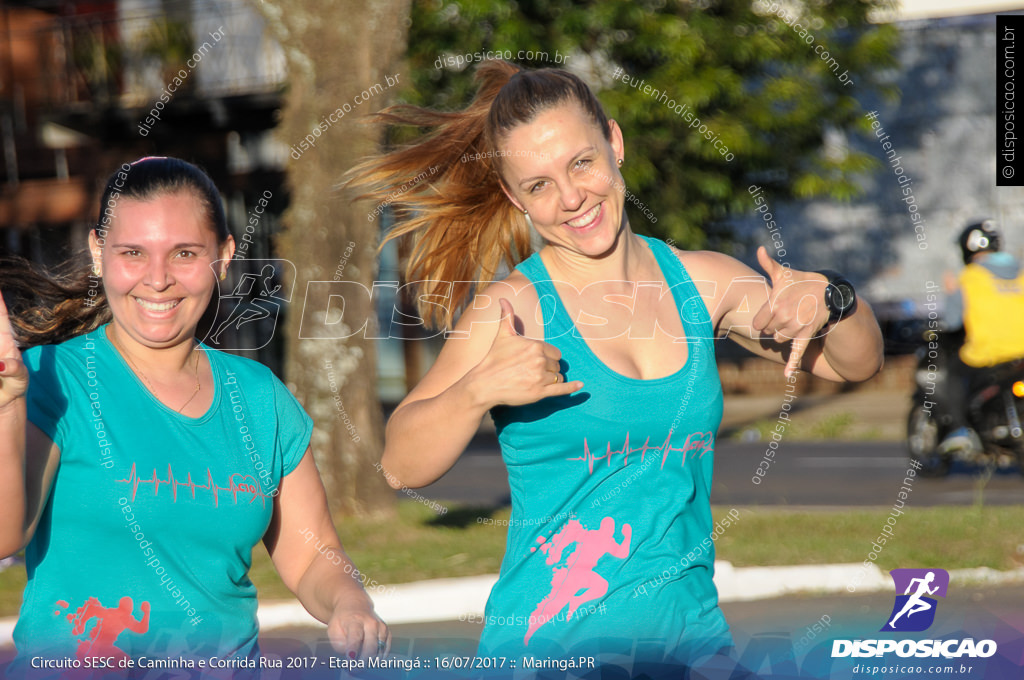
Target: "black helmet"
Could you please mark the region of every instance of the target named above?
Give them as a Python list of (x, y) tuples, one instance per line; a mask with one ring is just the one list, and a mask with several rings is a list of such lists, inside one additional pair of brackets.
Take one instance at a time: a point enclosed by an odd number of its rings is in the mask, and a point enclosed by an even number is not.
[(958, 240), (962, 253), (964, 263), (968, 264), (974, 255), (980, 252), (996, 252), (1000, 250), (1000, 237), (995, 225), (995, 221), (990, 219), (970, 224), (963, 231)]

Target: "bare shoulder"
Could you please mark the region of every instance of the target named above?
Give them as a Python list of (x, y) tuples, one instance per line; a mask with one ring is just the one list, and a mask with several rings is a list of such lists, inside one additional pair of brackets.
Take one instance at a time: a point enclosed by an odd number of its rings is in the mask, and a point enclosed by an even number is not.
[[(532, 281), (520, 271), (514, 270), (507, 278), (490, 283), (476, 293), (473, 299), (463, 312), (451, 337), (466, 337), (477, 332), (478, 328), (488, 324), (494, 329), (493, 323), (501, 319), (500, 299), (505, 299), (511, 304), (514, 311), (517, 331), (529, 337), (536, 337), (543, 334), (543, 320), (539, 313), (538, 296)], [(485, 332), (491, 337), (494, 332)]]
[(681, 250), (673, 246), (673, 251), (681, 262), (703, 297), (720, 297), (737, 281), (751, 277), (761, 277), (762, 275), (734, 257), (719, 252), (707, 250), (695, 251)]
[(505, 299), (512, 304), (519, 332), (532, 338), (531, 332), (543, 332), (541, 325), (531, 326), (529, 310), (537, 304), (537, 295), (529, 278), (515, 270), (505, 279), (493, 282), (476, 291), (473, 298), (460, 315), (452, 330), (445, 333), (445, 343), (431, 368), (403, 400), (402, 404), (436, 396), (451, 386), (484, 358), (492, 345), (502, 316), (500, 300)]
[(729, 280), (736, 276), (758, 276), (758, 273), (734, 257), (715, 251), (706, 250), (692, 251), (677, 249), (673, 245), (672, 249), (683, 264), (692, 279), (696, 281), (716, 281)]
[(696, 287), (708, 311), (714, 326), (718, 328), (725, 314), (735, 309), (743, 307), (746, 298), (759, 300), (764, 296), (764, 279), (763, 275), (737, 259), (723, 253), (708, 250), (696, 251), (681, 250), (673, 247), (674, 252), (680, 260)]
[(496, 299), (504, 295), (512, 295), (515, 299), (537, 298), (536, 292), (532, 281), (524, 274), (518, 270), (513, 270), (507, 278), (492, 282), (478, 294), (493, 297)]

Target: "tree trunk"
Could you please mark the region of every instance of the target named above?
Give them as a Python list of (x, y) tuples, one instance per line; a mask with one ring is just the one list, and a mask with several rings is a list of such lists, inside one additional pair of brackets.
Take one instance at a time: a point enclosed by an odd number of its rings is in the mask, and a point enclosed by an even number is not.
[[(348, 0), (268, 0), (256, 3), (286, 54), (289, 85), (277, 135), (290, 149), (287, 183), (291, 202), (283, 217), (285, 231), (278, 246), (282, 257), (295, 264), (297, 280), (285, 327), (285, 372), (288, 384), (317, 423), (311, 444), (333, 508), (348, 514), (369, 515), (393, 512), (394, 496), (377, 467), (383, 447), (383, 421), (376, 390), (376, 353), (371, 332), (363, 332), (361, 320), (370, 320), (367, 329), (373, 329), (374, 307), (368, 295), (351, 295), (354, 284), (313, 284), (307, 296), (307, 281), (356, 281), (371, 290), (376, 271), (379, 220), (366, 218), (373, 206), (357, 203), (336, 188), (347, 170), (377, 149), (380, 139), (376, 131), (359, 122), (359, 117), (392, 104), (400, 85), (399, 64), (405, 52), (410, 0), (375, 0), (371, 3)], [(331, 304), (330, 319), (341, 316), (342, 323), (324, 323), (329, 293), (336, 295), (345, 288), (343, 317), (337, 297)], [(312, 145), (301, 147), (308, 135)]]

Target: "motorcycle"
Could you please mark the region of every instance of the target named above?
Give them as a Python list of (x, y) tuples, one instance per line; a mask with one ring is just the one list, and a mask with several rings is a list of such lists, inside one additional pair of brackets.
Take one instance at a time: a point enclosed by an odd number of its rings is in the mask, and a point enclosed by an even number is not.
[(950, 452), (940, 451), (940, 445), (952, 428), (948, 418), (936, 413), (937, 400), (944, 394), (949, 378), (949, 363), (953, 352), (958, 351), (962, 334), (939, 334), (938, 349), (929, 349), (927, 345), (917, 350), (916, 387), (907, 424), (907, 443), (910, 459), (920, 465), (919, 474), (926, 477), (942, 477), (949, 473), (954, 460), (990, 468), (1010, 468), (1016, 463), (1024, 476), (1024, 433), (1021, 422), (1024, 411), (1024, 358), (990, 367), (985, 383), (969, 391), (967, 421), (972, 433), (970, 446)]

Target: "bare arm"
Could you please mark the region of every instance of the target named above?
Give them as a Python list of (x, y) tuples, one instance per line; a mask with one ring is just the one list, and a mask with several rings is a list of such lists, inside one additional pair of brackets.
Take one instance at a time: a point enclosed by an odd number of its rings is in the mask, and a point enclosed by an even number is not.
[(0, 558), (15, 554), (29, 542), (39, 521), (59, 459), (59, 450), (45, 434), (27, 420), (26, 396), (29, 376), (13, 336), (6, 307), (0, 296), (0, 498), (5, 503), (0, 513)]
[(328, 625), (328, 635), (334, 647), (341, 652), (352, 652), (364, 658), (386, 651), (378, 648), (378, 640), (383, 640), (389, 648), (391, 639), (389, 629), (374, 613), (373, 603), (363, 588), (358, 571), (343, 549), (330, 516), (325, 493), (311, 450), (307, 449), (297, 468), (281, 481), (272, 520), (263, 541), (283, 582), (296, 596), (311, 615)]
[(684, 255), (684, 265), (693, 269), (693, 279), (701, 279), (706, 288), (701, 291), (716, 330), (757, 355), (785, 365), (787, 375), (797, 368), (832, 381), (861, 381), (869, 379), (880, 370), (883, 362), (883, 344), (880, 330), (871, 308), (863, 299), (859, 299), (855, 311), (822, 332), (829, 315), (824, 303), (824, 292), (828, 282), (823, 275), (786, 269), (769, 258), (762, 247), (759, 258), (770, 274), (767, 278), (733, 258), (722, 254), (706, 252)]
[(29, 421), (26, 430), (26, 452), (24, 464), (24, 491), (25, 511), (19, 545), (13, 552), (24, 548), (32, 539), (45, 507), (60, 460), (60, 449), (36, 426)]
[(5, 506), (0, 516), (0, 558), (6, 557), (15, 553), (23, 547), (23, 541), (26, 512), (25, 466), (26, 430), (27, 419), (24, 398), (20, 398), (0, 408), (0, 498), (5, 498)]
[(462, 316), (433, 366), (393, 413), (387, 426), (382, 464), (392, 487), (422, 487), (437, 480), (453, 466), (476, 431), (485, 413), (495, 405), (532, 403), (550, 396), (569, 394), (582, 388), (580, 381), (564, 382), (559, 370), (560, 351), (550, 344), (522, 336), (517, 332), (513, 304), (508, 299), (515, 299), (515, 292), (506, 282), (490, 285)]

